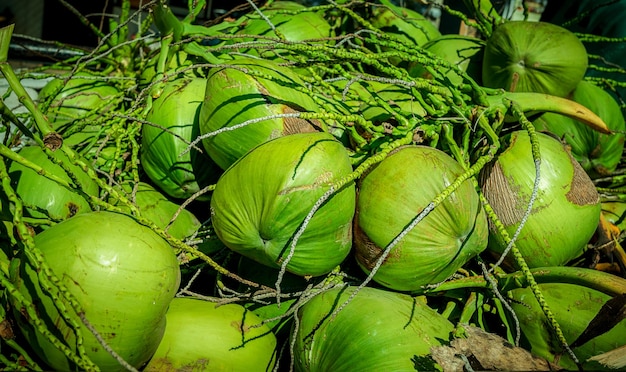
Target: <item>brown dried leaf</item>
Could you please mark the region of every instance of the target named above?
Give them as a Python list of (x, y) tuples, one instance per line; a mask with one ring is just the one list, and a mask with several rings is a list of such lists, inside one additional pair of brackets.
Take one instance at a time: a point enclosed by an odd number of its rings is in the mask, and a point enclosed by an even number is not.
[(467, 361), (473, 370), (539, 371), (552, 371), (561, 370), (561, 368), (541, 358), (533, 356), (529, 351), (511, 344), (502, 337), (485, 331), (477, 327), (462, 324), (466, 337), (454, 339), (449, 346), (442, 346), (431, 348), (431, 357), (442, 367), (445, 372), (463, 372)]
[(608, 352), (591, 357), (588, 361), (595, 361), (609, 368), (616, 369), (623, 369), (626, 365), (626, 345), (625, 345)]

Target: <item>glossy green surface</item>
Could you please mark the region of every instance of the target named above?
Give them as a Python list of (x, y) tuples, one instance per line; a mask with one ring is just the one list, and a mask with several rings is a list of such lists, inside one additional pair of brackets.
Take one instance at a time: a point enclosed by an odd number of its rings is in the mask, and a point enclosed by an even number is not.
[[(572, 344), (585, 329), (601, 308), (611, 297), (596, 290), (579, 285), (564, 283), (548, 283), (539, 285), (542, 294), (559, 324), (568, 343)], [(523, 346), (528, 348), (533, 354), (551, 361), (559, 355), (557, 364), (568, 370), (579, 370), (569, 355), (562, 348), (550, 329), (546, 318), (529, 288), (511, 290), (510, 295), (515, 301), (511, 305), (519, 320), (523, 338)], [(578, 347), (572, 348), (576, 356), (582, 363), (583, 370), (612, 370), (604, 367), (597, 363), (585, 361), (590, 357), (610, 351), (626, 344), (626, 321), (622, 320), (616, 326), (605, 333), (592, 339)], [(611, 318), (618, 314), (610, 314)]]
[[(78, 181), (77, 189), (71, 190), (42, 175), (20, 163), (13, 161), (9, 167), (9, 174), (13, 187), (25, 204), (27, 212), (34, 217), (44, 217), (48, 216), (55, 221), (61, 221), (83, 212), (91, 211), (91, 207), (88, 201), (88, 196), (99, 197), (99, 187), (95, 181), (86, 174), (80, 167), (70, 164), (69, 168)], [(41, 167), (47, 172), (62, 179), (67, 182), (71, 183), (71, 178), (65, 170), (59, 165), (54, 163), (39, 146), (32, 145), (23, 148), (17, 153), (27, 160)], [(53, 156), (66, 164), (70, 163), (66, 155), (60, 150), (52, 152)]]
[(167, 313), (167, 324), (163, 338), (153, 357), (144, 370), (145, 372), (166, 371), (272, 371), (275, 361), (276, 338), (267, 326), (261, 324), (262, 319), (238, 304), (225, 304), (218, 307), (216, 303), (197, 299), (176, 297), (171, 303)]
[[(557, 139), (545, 134), (537, 133), (541, 161), (539, 171), (539, 187), (531, 212), (516, 241), (516, 245), (531, 268), (547, 266), (560, 266), (581, 255), (585, 250), (598, 225), (601, 209), (599, 196), (592, 181), (582, 168)], [(481, 182), (483, 191), (487, 199), (502, 222), (510, 237), (514, 234), (521, 222), (530, 201), (536, 174), (529, 137), (525, 131), (517, 131), (512, 133), (509, 146), (497, 158), (494, 166), (483, 171)], [(495, 229), (491, 231), (488, 249), (498, 256), (506, 248), (507, 244), (501, 234)], [(512, 255), (508, 255), (506, 260), (510, 265), (515, 266)]]
[[(463, 172), (462, 167), (452, 158), (440, 150), (423, 146), (405, 146), (386, 158), (362, 179), (359, 190), (355, 223), (355, 250), (358, 263), (366, 272), (370, 272), (382, 252), (436, 196), (457, 179)], [(434, 284), (445, 280), (468, 261), (486, 248), (488, 232), (486, 216), (479, 201), (478, 195), (471, 182), (466, 181), (404, 236), (391, 251), (374, 277), (375, 281), (389, 288), (404, 291), (417, 290), (426, 284)]]
[[(180, 279), (179, 266), (173, 250), (168, 243), (151, 230), (125, 215), (111, 212), (90, 212), (81, 214), (49, 228), (35, 237), (35, 245), (60, 281), (80, 304), (86, 318), (112, 349), (131, 365), (138, 368), (148, 361), (158, 346), (165, 328), (165, 312), (178, 287)], [(46, 286), (22, 253), (17, 272), (12, 273), (12, 280), (23, 295), (33, 301), (45, 325), (59, 340), (76, 353), (77, 349), (77, 334), (59, 312), (54, 303), (60, 303), (68, 308), (68, 314), (73, 321), (82, 324), (78, 316), (66, 302), (62, 302), (45, 290)], [(78, 370), (76, 366), (21, 315), (19, 308), (14, 308), (14, 314), (25, 337), (35, 352), (51, 369), (59, 371)], [(101, 345), (85, 327), (81, 327), (86, 354), (102, 371), (120, 371), (125, 370)]]
[[(253, 59), (238, 59), (223, 66), (211, 70), (207, 79), (207, 87), (200, 113), (200, 135), (209, 135), (202, 143), (210, 156), (221, 168), (225, 170), (248, 151), (262, 143), (281, 136), (303, 132), (313, 132), (325, 129), (325, 124), (317, 120), (307, 120), (294, 117), (280, 117), (280, 115), (293, 115), (299, 112), (318, 112), (320, 108), (311, 96), (301, 90), (304, 84), (300, 77), (289, 68), (270, 61)], [(250, 124), (230, 129), (244, 123)]]
[[(292, 238), (314, 205), (323, 194), (328, 191), (331, 184), (344, 177), (352, 171), (348, 154), (343, 145), (327, 132), (296, 134), (280, 137), (256, 147), (227, 170), (218, 181), (211, 200), (212, 221), (216, 234), (230, 249), (270, 267), (279, 268), (289, 254)], [(355, 183), (350, 183), (338, 191), (317, 210), (308, 223), (307, 227), (299, 238), (286, 270), (294, 274), (316, 276), (326, 274), (345, 259), (352, 245), (352, 221), (355, 205)]]
[(582, 79), (586, 71), (588, 63), (586, 50), (581, 41), (571, 32), (557, 25), (545, 22), (523, 21), (508, 21), (496, 27), (487, 42), (483, 59), (482, 78), (485, 86), (495, 88), (502, 88), (509, 91), (522, 92), (539, 92), (564, 97), (570, 93)]
[(356, 287), (347, 287), (342, 289), (333, 289), (313, 297), (297, 313), (299, 327), (293, 336), (296, 340), (294, 345), (296, 371), (338, 371), (396, 371), (435, 370), (434, 364), (426, 365), (419, 363), (430, 354), (430, 348), (447, 343), (454, 328), (453, 324), (425, 304), (421, 299), (402, 294), (369, 287), (362, 288), (341, 311), (335, 311), (347, 301), (354, 291)]
[[(151, 124), (142, 124), (140, 159), (142, 168), (155, 185), (171, 197), (185, 199), (190, 197), (206, 186), (215, 183), (222, 171), (201, 148), (201, 144), (196, 144), (200, 149), (189, 148), (189, 144), (199, 135), (199, 126), (198, 117), (206, 87), (206, 79), (200, 78), (182, 78), (166, 82), (160, 95), (153, 103), (145, 119)], [(206, 195), (199, 199), (208, 199)]]

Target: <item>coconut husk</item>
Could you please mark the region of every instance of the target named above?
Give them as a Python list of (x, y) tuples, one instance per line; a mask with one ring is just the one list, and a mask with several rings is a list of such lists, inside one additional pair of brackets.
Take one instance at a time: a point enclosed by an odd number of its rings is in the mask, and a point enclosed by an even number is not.
[(477, 327), (466, 325), (462, 325), (465, 333), (463, 338), (456, 338), (447, 346), (432, 347), (431, 352), (432, 358), (442, 367), (445, 372), (463, 372), (467, 370), (480, 370), (533, 371), (555, 371), (563, 369), (542, 358), (533, 356), (529, 351), (513, 345), (500, 336), (487, 332)]

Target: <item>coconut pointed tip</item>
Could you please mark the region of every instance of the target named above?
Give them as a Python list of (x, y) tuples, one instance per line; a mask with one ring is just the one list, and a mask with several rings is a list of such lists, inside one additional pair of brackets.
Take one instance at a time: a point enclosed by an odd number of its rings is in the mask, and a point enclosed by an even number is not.
[(601, 133), (607, 134), (611, 134), (612, 132), (602, 118), (586, 107), (574, 101), (568, 100), (570, 99), (560, 98), (564, 101), (562, 106), (552, 112), (564, 115), (576, 120), (586, 125), (592, 129)]
[(601, 118), (590, 109), (579, 103), (569, 99), (544, 93), (530, 92), (505, 92), (504, 96), (509, 99), (518, 104), (524, 112), (549, 112), (567, 116), (584, 124), (596, 131), (606, 134), (611, 134), (612, 132), (602, 118)]
[(603, 119), (590, 110), (581, 105), (585, 110), (577, 110), (575, 115), (569, 116), (583, 123), (588, 126), (592, 129), (605, 134), (611, 134), (612, 132)]

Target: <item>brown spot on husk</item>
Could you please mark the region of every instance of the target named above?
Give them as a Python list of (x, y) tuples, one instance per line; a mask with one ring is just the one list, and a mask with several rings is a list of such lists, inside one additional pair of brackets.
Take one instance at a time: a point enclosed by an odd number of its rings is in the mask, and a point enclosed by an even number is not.
[(78, 205), (72, 202), (69, 202), (68, 205), (68, 209), (69, 213), (68, 218), (73, 216), (77, 214), (79, 210), (80, 209)]
[(229, 324), (234, 328), (240, 333), (245, 334), (245, 333), (249, 332), (250, 328), (242, 322), (237, 321), (233, 321)]
[(570, 189), (566, 195), (567, 200), (577, 205), (583, 206), (596, 204), (600, 202), (600, 197), (595, 186), (581, 165), (572, 156), (568, 150), (567, 152), (574, 171)]
[[(316, 132), (319, 130), (315, 127), (320, 127), (318, 122), (314, 121), (310, 121), (296, 117), (285, 117), (284, 120), (283, 131), (283, 135), (287, 135), (301, 133), (305, 133)], [(285, 106), (282, 113), (295, 113), (299, 112), (290, 107)]]
[(0, 322), (0, 337), (5, 340), (10, 340), (14, 338), (14, 333), (10, 323), (7, 319), (5, 319)]
[(63, 139), (61, 135), (55, 132), (51, 132), (44, 136), (43, 141), (44, 145), (49, 149), (52, 151), (54, 151), (58, 149), (62, 146), (63, 142)]
[(355, 217), (353, 240), (354, 238), (355, 250), (355, 259), (369, 271), (371, 271), (382, 254), (383, 250), (370, 240), (366, 233), (358, 226), (357, 219)]
[(466, 370), (466, 360), (470, 363), (471, 367), (477, 370), (494, 371), (502, 370), (517, 371), (555, 371), (562, 370), (562, 368), (542, 358), (533, 356), (529, 351), (511, 344), (503, 338), (495, 334), (487, 332), (477, 327), (463, 324), (465, 337), (459, 337), (452, 340), (449, 345), (431, 347), (431, 357), (447, 372), (461, 372)]
[[(489, 202), (497, 216), (505, 226), (512, 225), (520, 221), (523, 217), (525, 210), (518, 207), (516, 201), (518, 192), (512, 188), (504, 174), (500, 164), (495, 162), (484, 167), (480, 174), (480, 180), (482, 191), (485, 197)], [(491, 220), (488, 221), (491, 225)]]
[[(362, 230), (358, 223), (359, 219), (359, 212), (357, 209), (353, 222), (352, 234), (355, 251), (355, 259), (369, 271), (371, 271), (377, 263), (383, 253), (384, 249), (380, 247), (370, 239), (366, 232)], [(389, 260), (396, 260), (400, 259), (401, 251), (400, 247), (397, 246), (391, 250), (382, 263), (383, 264)]]
[(516, 91), (518, 83), (519, 83), (520, 76), (519, 73), (515, 72), (514, 74), (513, 72), (511, 83), (509, 89), (509, 91), (514, 92)]
[(178, 372), (182, 372), (201, 371), (209, 369), (210, 363), (209, 359), (203, 358), (199, 358), (195, 360), (189, 362), (183, 365), (176, 366), (167, 356), (159, 358), (154, 358), (145, 369), (146, 372), (151, 371), (172, 372), (176, 371)]

